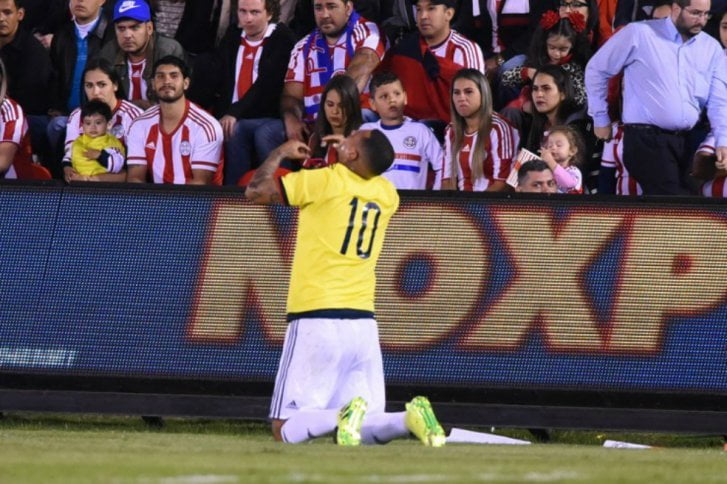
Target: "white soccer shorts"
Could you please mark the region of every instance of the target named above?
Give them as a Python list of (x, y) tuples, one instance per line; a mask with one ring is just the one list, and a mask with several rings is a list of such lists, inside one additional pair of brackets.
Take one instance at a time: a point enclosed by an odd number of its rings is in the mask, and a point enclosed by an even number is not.
[(357, 395), (367, 400), (369, 412), (376, 413), (385, 411), (385, 389), (382, 358), (377, 325), (375, 319), (299, 319), (290, 322), (286, 332), (283, 349), (277, 373), (269, 417), (275, 419), (286, 420), (299, 410), (339, 409)]

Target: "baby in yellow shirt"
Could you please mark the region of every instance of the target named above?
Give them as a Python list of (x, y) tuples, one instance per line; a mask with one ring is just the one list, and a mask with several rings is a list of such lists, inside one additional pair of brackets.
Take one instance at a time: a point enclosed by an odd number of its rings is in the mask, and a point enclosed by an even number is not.
[(71, 156), (71, 166), (79, 175), (91, 176), (109, 173), (117, 173), (124, 167), (125, 155), (125, 149), (120, 140), (111, 134), (107, 133), (108, 124), (112, 117), (111, 110), (105, 102), (97, 101), (89, 101), (81, 107), (81, 115), (83, 134), (73, 141)]

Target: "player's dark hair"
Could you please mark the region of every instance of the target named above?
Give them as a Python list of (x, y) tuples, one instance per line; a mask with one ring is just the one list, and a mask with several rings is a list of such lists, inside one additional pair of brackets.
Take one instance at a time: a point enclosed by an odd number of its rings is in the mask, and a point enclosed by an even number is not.
[(368, 137), (363, 138), (361, 145), (361, 149), (371, 171), (375, 175), (379, 175), (389, 169), (394, 161), (395, 153), (393, 148), (389, 140), (380, 130), (374, 129)]
[(379, 87), (393, 83), (398, 82), (402, 85), (402, 89), (404, 88), (403, 84), (399, 78), (394, 72), (388, 71), (384, 71), (375, 74), (372, 78), (369, 85), (370, 95), (372, 99), (375, 95), (375, 92)]
[(538, 159), (528, 161), (522, 164), (518, 171), (518, 183), (519, 185), (523, 184), (526, 178), (530, 172), (542, 172), (546, 170), (550, 170), (549, 166), (545, 161)]
[(175, 66), (179, 68), (184, 78), (188, 78), (191, 76), (189, 67), (185, 61), (176, 56), (172, 55), (168, 55), (161, 58), (154, 63), (153, 70), (153, 75), (155, 76), (158, 68), (162, 65), (170, 65)]
[(24, 0), (13, 0), (14, 6), (15, 4), (16, 9), (24, 8)]
[(691, 0), (673, 0), (672, 3), (676, 3), (680, 8), (689, 7), (691, 4)]
[(87, 73), (91, 71), (98, 70), (102, 72), (108, 76), (111, 82), (117, 86), (115, 93), (116, 99), (125, 99), (126, 95), (118, 72), (116, 71), (110, 61), (104, 58), (96, 57), (87, 62), (81, 78), (83, 82)]
[(81, 108), (81, 117), (82, 119), (92, 115), (100, 114), (105, 118), (107, 122), (111, 120), (112, 114), (110, 107), (104, 102), (95, 100), (93, 100), (85, 103)]

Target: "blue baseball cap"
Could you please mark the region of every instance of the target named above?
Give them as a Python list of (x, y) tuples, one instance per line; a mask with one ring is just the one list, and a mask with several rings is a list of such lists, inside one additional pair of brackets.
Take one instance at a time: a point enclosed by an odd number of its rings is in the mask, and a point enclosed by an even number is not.
[(148, 22), (152, 20), (149, 4), (144, 0), (119, 0), (114, 7), (113, 22), (125, 19), (135, 20), (139, 22)]

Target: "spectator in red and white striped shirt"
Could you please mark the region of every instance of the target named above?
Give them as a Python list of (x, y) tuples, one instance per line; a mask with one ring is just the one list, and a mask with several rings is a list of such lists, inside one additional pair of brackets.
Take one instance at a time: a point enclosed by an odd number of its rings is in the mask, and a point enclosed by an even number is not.
[(450, 101), (449, 97), (452, 79), (459, 70), (465, 68), (473, 69), (485, 73), (485, 63), (482, 51), (480, 47), (451, 28), (451, 23), (455, 13), (456, 0), (411, 0), (415, 5), (418, 32), (413, 32), (404, 37), (393, 49), (385, 62), (383, 69), (391, 70), (398, 76), (408, 94), (408, 103), (404, 114), (418, 120), (439, 120), (439, 126), (428, 122), (441, 133), (441, 129), (450, 121)]
[[(635, 179), (629, 175), (628, 171), (623, 162), (623, 127), (620, 123), (616, 122), (612, 124), (612, 136), (610, 140), (604, 143), (601, 161), (601, 171), (599, 181), (599, 188), (598, 193), (610, 193), (618, 195), (642, 195), (642, 189)], [(601, 180), (606, 177), (614, 178), (612, 180)]]
[(127, 182), (145, 182), (183, 184), (221, 184), (221, 164), (223, 135), (221, 126), (217, 120), (187, 99), (185, 94), (190, 82), (188, 66), (176, 56), (168, 56), (159, 60), (154, 67), (153, 87), (160, 104), (149, 109), (132, 123), (128, 135)]
[(727, 197), (727, 164), (717, 161), (715, 146), (716, 146), (716, 139), (712, 131), (702, 143), (701, 143), (694, 156), (692, 170), (692, 175), (695, 179), (704, 181), (701, 190), (701, 194), (706, 197), (719, 198), (723, 198)]
[(220, 120), (225, 137), (225, 184), (235, 185), (244, 174), (265, 159), (257, 155), (256, 134), (265, 123), (279, 119), (279, 102), (290, 53), (295, 43), (295, 38), (291, 30), (283, 23), (278, 23), (278, 0), (239, 0), (237, 12), (240, 29), (234, 29), (226, 36), (217, 52), (214, 64), (217, 68), (215, 92), (217, 99), (215, 114)]
[(359, 15), (354, 9), (353, 0), (312, 0), (317, 28), (296, 44), (291, 54), (281, 100), (281, 112), (283, 123), (277, 120), (268, 123), (264, 126), (263, 143), (258, 154), (263, 158), (286, 139), (306, 140), (317, 114), (321, 96), (329, 79), (335, 75), (344, 74), (349, 76), (355, 81), (361, 96), (362, 108), (368, 108), (368, 84), (371, 74), (384, 57), (385, 45), (377, 26)]
[(482, 50), (477, 44), (458, 33), (450, 25), (455, 13), (455, 2), (451, 0), (418, 0), (414, 1), (416, 11), (417, 25), (420, 34), (429, 49), (435, 56), (449, 60), (464, 68), (471, 68), (484, 72), (485, 66)]
[[(24, 112), (20, 105), (7, 96), (8, 81), (4, 63), (0, 59), (0, 179), (15, 179), (50, 178), (50, 174), (41, 167), (33, 163), (28, 130), (28, 125)], [(35, 168), (46, 173), (42, 177), (35, 176)]]
[(452, 122), (447, 129), (445, 137), (445, 160), (443, 170), (442, 188), (469, 191), (510, 191), (509, 185), (505, 181), (510, 173), (519, 141), (518, 131), (503, 118), (492, 110), (492, 96), (485, 74), (473, 69), (463, 69), (453, 78), (451, 97)]

